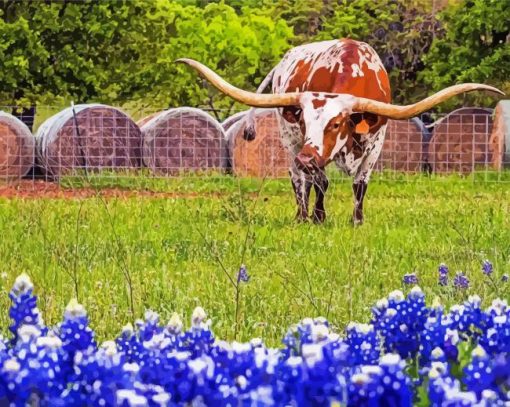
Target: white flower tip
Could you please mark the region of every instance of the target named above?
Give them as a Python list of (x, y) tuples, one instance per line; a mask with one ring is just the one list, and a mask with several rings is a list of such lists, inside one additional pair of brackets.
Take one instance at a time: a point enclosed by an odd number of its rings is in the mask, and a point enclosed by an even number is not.
[(302, 355), (303, 359), (307, 361), (311, 365), (318, 361), (322, 360), (323, 356), (323, 349), (321, 345), (315, 344), (303, 344), (302, 347)]
[(125, 363), (123, 366), (123, 370), (126, 372), (130, 373), (135, 374), (140, 370), (140, 366), (136, 363)]
[(153, 324), (157, 324), (159, 320), (159, 314), (152, 310), (146, 310), (144, 315), (145, 319), (145, 321)]
[(199, 325), (205, 321), (207, 317), (207, 315), (205, 311), (202, 307), (196, 307), (193, 312), (192, 317), (192, 323), (194, 326)]
[(69, 319), (79, 318), (82, 317), (86, 317), (87, 315), (86, 311), (84, 306), (79, 303), (75, 298), (74, 298), (69, 301), (69, 302), (65, 309), (65, 317)]
[(388, 299), (393, 301), (398, 302), (404, 301), (405, 298), (403, 292), (400, 290), (395, 290), (389, 293), (391, 294), (388, 295)]
[(6, 360), (3, 365), (3, 371), (13, 373), (15, 373), (19, 371), (21, 366), (17, 360), (13, 358)]
[(436, 296), (437, 297), (434, 297), (432, 304), (432, 308), (435, 309), (439, 309), (443, 307), (441, 303), (440, 298)]
[(102, 343), (101, 348), (105, 350), (105, 354), (108, 356), (112, 356), (116, 354), (117, 352), (117, 346), (115, 342), (113, 341), (106, 341)]
[(122, 331), (121, 331), (123, 335), (130, 337), (134, 334), (134, 329), (132, 324), (130, 323), (128, 323), (122, 327)]
[(25, 293), (32, 289), (34, 287), (32, 282), (30, 278), (26, 273), (21, 273), (16, 279), (14, 283), (13, 290), (18, 293)]
[(444, 355), (444, 353), (442, 349), (438, 347), (435, 347), (431, 353), (431, 354), (434, 359), (438, 359), (443, 357)]
[(409, 295), (412, 297), (424, 297), (424, 294), (422, 290), (419, 286), (415, 285), (411, 290)]
[(468, 298), (468, 303), (475, 305), (480, 305), (481, 303), (481, 298), (477, 295), (470, 295)]
[(482, 346), (478, 345), (474, 350), (473, 348), (472, 355), (474, 357), (483, 358), (487, 356), (487, 354), (485, 350)]
[(361, 373), (368, 375), (372, 375), (377, 376), (381, 375), (383, 371), (382, 370), (380, 366), (372, 365), (362, 365), (361, 368)]
[(172, 333), (176, 334), (181, 332), (183, 325), (183, 323), (179, 315), (175, 312), (174, 312), (171, 317), (167, 325), (167, 329)]
[(353, 384), (358, 385), (362, 385), (367, 383), (371, 381), (370, 377), (366, 374), (362, 373), (356, 373), (351, 376), (351, 380)]
[(257, 337), (250, 340), (250, 345), (254, 348), (262, 347), (263, 345), (263, 340), (260, 338)]
[(62, 347), (62, 341), (56, 336), (52, 335), (48, 335), (48, 336), (39, 337), (36, 342), (38, 347), (44, 347), (50, 349), (58, 349)]
[(492, 390), (486, 389), (482, 391), (481, 395), (483, 400), (497, 400), (498, 398), (498, 396), (496, 392)]
[(325, 325), (314, 325), (312, 328), (312, 332), (311, 332), (313, 340), (317, 342), (321, 341), (327, 338), (329, 334), (329, 330), (327, 326)]
[(387, 366), (396, 365), (400, 363), (401, 362), (401, 358), (398, 354), (388, 353), (389, 354), (385, 354), (380, 360), (380, 364), (383, 365)]
[(28, 340), (31, 338), (38, 337), (42, 334), (41, 333), (40, 329), (36, 326), (31, 324), (25, 324), (18, 328), (17, 333), (19, 337), (23, 340)]
[(381, 298), (383, 299), (379, 299), (376, 303), (376, 308), (380, 310), (386, 309), (387, 308), (389, 304), (387, 299), (385, 298)]

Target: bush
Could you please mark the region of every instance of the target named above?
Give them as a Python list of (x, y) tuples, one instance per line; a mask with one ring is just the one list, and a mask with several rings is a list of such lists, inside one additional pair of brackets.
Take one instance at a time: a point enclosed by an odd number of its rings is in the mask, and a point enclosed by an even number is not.
[(158, 313), (147, 311), (144, 319), (125, 327), (115, 340), (97, 345), (84, 308), (73, 299), (66, 308), (62, 322), (53, 328), (46, 327), (37, 306), (30, 279), (24, 274), (18, 277), (10, 293), (12, 304), (10, 311), (12, 338), (0, 340), (0, 404), (25, 405), (112, 405), (131, 406), (202, 405), (341, 405), (364, 406), (459, 405), (498, 406), (510, 402), (510, 308), (506, 301), (495, 300), (488, 309), (482, 310), (480, 297), (472, 296), (464, 304), (454, 306), (447, 313), (440, 304), (426, 306), (424, 293), (416, 285), (406, 297), (401, 291), (395, 291), (377, 302), (372, 311), (372, 321), (368, 324), (350, 323), (342, 336), (331, 332), (325, 319), (305, 319), (287, 331), (281, 349), (268, 349), (259, 338), (248, 343), (226, 342), (215, 339), (205, 312), (200, 306), (193, 312), (190, 329), (184, 330), (180, 317), (175, 314), (165, 326), (160, 323)]

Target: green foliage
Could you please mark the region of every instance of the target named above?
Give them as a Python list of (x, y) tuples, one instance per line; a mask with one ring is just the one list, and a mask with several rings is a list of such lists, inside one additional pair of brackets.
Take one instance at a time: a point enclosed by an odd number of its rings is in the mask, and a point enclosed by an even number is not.
[(159, 0), (149, 3), (142, 0), (115, 0), (100, 2), (89, 0), (81, 2), (36, 2), (23, 0), (1, 3), (0, 31), (5, 39), (0, 46), (0, 53), (2, 68), (0, 74), (0, 97), (5, 103), (24, 102), (28, 104), (40, 102), (43, 95), (49, 100), (59, 98), (74, 98), (77, 102), (97, 100), (108, 103), (141, 100), (154, 105), (204, 105), (218, 109), (232, 107), (232, 102), (203, 85), (195, 73), (183, 67), (176, 67), (174, 60), (180, 57), (193, 57), (211, 66), (237, 85), (248, 88), (256, 87), (288, 48), (293, 33), (284, 20), (251, 12), (247, 9), (239, 15), (229, 5), (212, 3), (202, 7), (169, 0)]
[(430, 7), (430, 2), (397, 0), (380, 0), (376, 2), (369, 0), (343, 0), (340, 7), (336, 8), (333, 15), (324, 24), (323, 30), (317, 35), (317, 39), (329, 39), (346, 37), (364, 41), (372, 45), (381, 58), (389, 74), (392, 88), (393, 100), (397, 103), (408, 103), (427, 96), (428, 90), (419, 79), (418, 74), (424, 67), (423, 57), (427, 52), (434, 37), (439, 34), (439, 26)]
[[(204, 62), (237, 86), (254, 90), (291, 46), (326, 39), (349, 37), (367, 42), (375, 48), (388, 70), (396, 104), (412, 102), (452, 83), (474, 81), (494, 84), (510, 92), (510, 44), (509, 40), (510, 2), (495, 0), (453, 0), (437, 18), (434, 1), (422, 0), (154, 0), (63, 1), (0, 0), (0, 32), (3, 40), (0, 46), (0, 102), (4, 104), (60, 104), (71, 99), (80, 102), (129, 103), (162, 107), (187, 105), (213, 108), (217, 117), (225, 118), (233, 108), (244, 108), (215, 91), (188, 68), (173, 63), (178, 57), (190, 57)], [(478, 94), (464, 102), (493, 103)]]
[[(160, 1), (158, 11), (150, 17), (155, 19), (164, 16), (173, 34), (163, 47), (157, 64), (146, 67), (151, 76), (158, 77), (159, 81), (152, 90), (157, 95), (155, 100), (160, 104), (206, 106), (216, 110), (217, 115), (226, 116), (235, 105), (233, 101), (212, 89), (191, 70), (187, 67), (174, 64), (175, 59), (183, 57), (193, 58), (202, 62), (237, 86), (254, 90), (290, 46), (289, 42), (292, 37), (292, 32), (284, 20), (254, 13), (243, 13), (239, 15), (229, 5), (212, 3), (203, 8), (192, 6), (183, 6), (167, 1)], [(219, 109), (227, 109), (222, 115)]]
[[(439, 17), (445, 28), (446, 34), (442, 37), (436, 39), (425, 58), (427, 68), (423, 73), (424, 81), (436, 90), (461, 82), (479, 82), (493, 85), (501, 88), (506, 92), (510, 91), (510, 2), (495, 0), (465, 0), (446, 9)], [(494, 104), (494, 100), (477, 93), (465, 97), (465, 103), (484, 104), (490, 103)], [(455, 101), (446, 105), (451, 108)]]

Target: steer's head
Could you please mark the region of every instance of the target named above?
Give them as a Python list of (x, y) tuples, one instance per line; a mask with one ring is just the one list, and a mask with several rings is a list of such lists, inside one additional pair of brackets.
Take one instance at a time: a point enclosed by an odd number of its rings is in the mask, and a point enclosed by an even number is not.
[(301, 95), (298, 108), (283, 108), (283, 116), (287, 121), (298, 123), (304, 136), (304, 146), (295, 158), (295, 163), (298, 168), (306, 172), (310, 172), (324, 168), (345, 146), (349, 151), (354, 147), (353, 142), (355, 134), (360, 138), (374, 130), (385, 122), (386, 118), (380, 117), (374, 114), (366, 112), (354, 112), (357, 98), (350, 95), (342, 94), (335, 95), (312, 92), (306, 92)]
[(472, 83), (455, 85), (444, 89), (412, 105), (400, 106), (346, 94), (338, 94), (319, 92), (301, 92), (277, 94), (259, 94), (250, 92), (234, 87), (210, 69), (196, 61), (189, 59), (181, 59), (177, 61), (186, 63), (198, 71), (217, 88), (234, 99), (249, 106), (267, 108), (283, 107), (283, 119), (300, 126), (304, 137), (304, 145), (296, 158), (296, 166), (308, 172), (322, 168), (348, 143), (353, 141), (353, 134), (363, 135), (371, 132), (388, 119), (405, 119), (415, 116), (456, 95), (475, 90), (486, 90), (505, 95), (500, 90), (487, 85)]

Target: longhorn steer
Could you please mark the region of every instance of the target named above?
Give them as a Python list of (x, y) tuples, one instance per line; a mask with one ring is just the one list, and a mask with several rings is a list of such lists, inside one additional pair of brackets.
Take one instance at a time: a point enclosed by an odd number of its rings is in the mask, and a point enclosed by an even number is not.
[[(476, 90), (486, 90), (503, 93), (497, 89), (483, 84), (462, 84), (449, 87), (413, 105), (399, 106), (391, 105), (391, 92), (388, 75), (378, 55), (368, 44), (348, 39), (343, 39), (306, 44), (289, 50), (280, 62), (264, 80), (255, 94), (234, 87), (205, 66), (191, 59), (177, 60), (192, 66), (221, 91), (238, 101), (253, 107), (279, 107), (279, 125), (283, 143), (289, 150), (293, 159), (290, 174), (298, 208), (297, 218), (305, 221), (308, 217), (308, 202), (312, 184), (317, 194), (312, 219), (319, 224), (325, 220), (324, 195), (328, 187), (328, 180), (323, 168), (332, 161), (349, 176), (353, 176), (354, 207), (353, 224), (363, 223), (363, 202), (370, 176), (383, 146), (388, 118), (395, 119), (404, 119), (412, 117), (460, 93)], [(255, 135), (250, 114), (245, 139), (253, 139)], [(273, 94), (262, 94), (263, 89), (271, 82)]]

